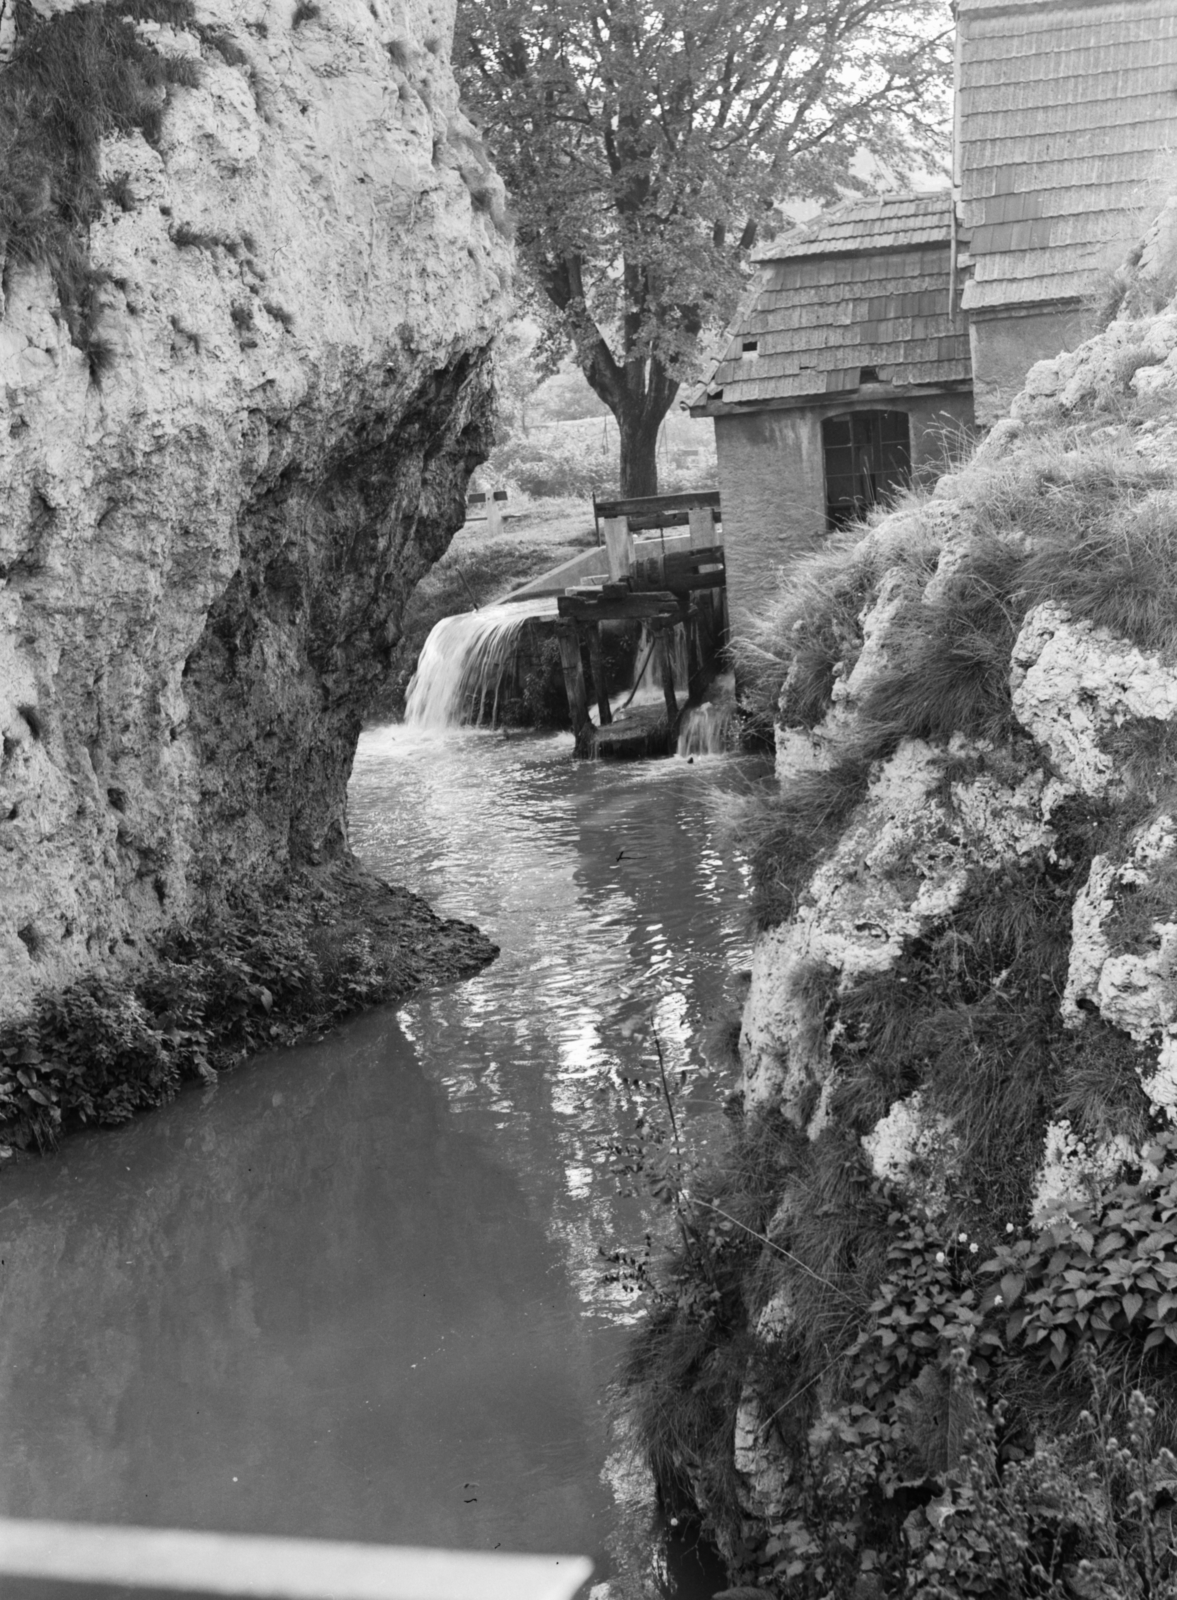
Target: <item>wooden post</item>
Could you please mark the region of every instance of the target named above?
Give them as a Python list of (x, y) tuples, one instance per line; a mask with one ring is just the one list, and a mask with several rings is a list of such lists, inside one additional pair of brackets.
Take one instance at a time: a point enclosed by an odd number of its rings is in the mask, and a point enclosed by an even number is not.
[(486, 502), (487, 510), (488, 534), (497, 535), (502, 532), (503, 524), (503, 500), (506, 496), (500, 491), (494, 491)]
[(604, 537), (608, 555), (610, 580), (616, 582), (628, 575), (631, 569), (631, 543), (628, 528), (628, 522), (625, 517), (603, 518)]
[(690, 548), (695, 549), (705, 549), (714, 546), (716, 542), (712, 509), (708, 506), (690, 508), (688, 512), (690, 535)]
[(590, 722), (577, 626), (574, 621), (561, 620), (556, 625), (556, 633), (561, 659), (573, 730), (579, 748), (585, 728)]
[(655, 661), (662, 683), (668, 718), (669, 734), (673, 736), (678, 710), (674, 684), (672, 655), (669, 647), (668, 632), (672, 632), (673, 624), (669, 628), (658, 621), (654, 639)]
[(700, 638), (700, 618), (697, 610), (693, 608), (684, 620), (688, 650), (689, 671), (688, 688), (689, 703), (693, 705), (700, 703), (706, 687), (706, 675), (702, 654)]
[(611, 709), (606, 685), (600, 623), (594, 622), (589, 625), (589, 649), (593, 682), (598, 708), (600, 726), (606, 726), (612, 722)]

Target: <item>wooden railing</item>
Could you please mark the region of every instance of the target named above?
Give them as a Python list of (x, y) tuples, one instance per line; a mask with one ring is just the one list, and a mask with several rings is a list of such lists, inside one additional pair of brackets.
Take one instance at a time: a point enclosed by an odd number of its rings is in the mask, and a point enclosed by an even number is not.
[(277, 1538), (0, 1518), (0, 1593), (8, 1592), (7, 1579), (39, 1580), (25, 1590), (49, 1600), (82, 1600), (90, 1592), (108, 1595), (110, 1587), (151, 1590), (155, 1594), (198, 1595), (273, 1600), (573, 1600), (591, 1575), (592, 1563), (585, 1558), (465, 1552), (371, 1545), (323, 1540)]
[(674, 492), (650, 497), (635, 497), (606, 500), (593, 499), (594, 517), (600, 538), (600, 523), (607, 519), (625, 518), (630, 532), (684, 525), (688, 523), (691, 512), (705, 508), (711, 510), (714, 520), (719, 521), (720, 497), (719, 489)]

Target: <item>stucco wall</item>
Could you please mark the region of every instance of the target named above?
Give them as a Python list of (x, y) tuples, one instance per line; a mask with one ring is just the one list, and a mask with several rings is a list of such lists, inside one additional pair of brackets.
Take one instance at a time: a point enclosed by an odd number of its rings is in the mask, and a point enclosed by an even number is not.
[(953, 436), (972, 426), (972, 402), (970, 394), (900, 397), (887, 393), (852, 401), (805, 409), (751, 412), (714, 418), (727, 560), (729, 611), (733, 627), (739, 629), (740, 619), (754, 608), (786, 558), (819, 542), (825, 534), (825, 487), (820, 425), (824, 418), (857, 410), (898, 409), (909, 414), (914, 472), (937, 472), (948, 465)]
[(970, 332), (976, 417), (979, 426), (988, 427), (1007, 414), (1013, 398), (1020, 392), (1028, 369), (1036, 362), (1077, 348), (1088, 336), (1083, 313), (1075, 308), (970, 320)]

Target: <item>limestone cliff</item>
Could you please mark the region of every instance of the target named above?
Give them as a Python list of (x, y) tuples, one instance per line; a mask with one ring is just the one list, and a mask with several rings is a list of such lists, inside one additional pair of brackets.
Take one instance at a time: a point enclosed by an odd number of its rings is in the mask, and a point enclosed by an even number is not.
[[(1160, 1404), (1170, 1445), (1177, 1380), (1177, 1232), (1177, 762), (1177, 305), (1154, 306), (1156, 277), (1125, 279), (1122, 315), (1082, 348), (1031, 369), (1023, 395), (962, 469), (795, 566), (763, 618), (755, 656), (775, 701), (778, 786), (748, 820), (760, 926), (740, 1040), (744, 1120), (729, 1160), (680, 1196), (688, 1241), (634, 1360), (631, 1394), (669, 1499), (700, 1512), (754, 1592), (795, 1595), (1146, 1594), (1149, 1531), (1126, 1527), (1108, 1463), (1106, 1438), (1131, 1431), (1147, 1518), (1163, 1516), (1146, 1407)], [(1133, 1384), (1152, 1397), (1128, 1414)]]
[[(265, 0), (122, 4), (115, 22), (166, 64), (150, 125), (106, 129), (96, 152), (102, 203), (78, 223), (88, 300), (82, 334), (49, 262), (7, 249), (0, 320), (0, 1020), (92, 965), (141, 951), (159, 928), (189, 919), (231, 885), (266, 879), (346, 853), (345, 788), (364, 705), (392, 650), (406, 598), (460, 523), (466, 479), (489, 443), (487, 346), (504, 311), (510, 259), (500, 186), (459, 108), (449, 62), (454, 0), (333, 0), (320, 6)], [(58, 0), (0, 9), (0, 91), (24, 51), (51, 49), (72, 8)], [(10, 95), (0, 120), (9, 162), (22, 111)]]

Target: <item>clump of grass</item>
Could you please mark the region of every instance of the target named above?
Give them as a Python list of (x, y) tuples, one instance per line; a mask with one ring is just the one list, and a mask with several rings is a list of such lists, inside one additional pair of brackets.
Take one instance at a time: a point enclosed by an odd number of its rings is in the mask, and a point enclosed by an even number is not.
[[(1050, 527), (1036, 536), (1034, 548), (1027, 556), (1021, 577), (1028, 605), (1050, 599), (1145, 650), (1171, 654), (1177, 646), (1177, 493), (1172, 486), (1157, 487), (1161, 473), (1144, 468), (1124, 485), (1123, 499), (1106, 507), (1101, 519), (1078, 519), (1069, 528)], [(1081, 494), (1072, 490), (1076, 503)]]
[(105, 186), (106, 198), (126, 213), (136, 210), (136, 200), (128, 174), (117, 174), (109, 179)]
[(831, 1107), (834, 1118), (863, 1133), (876, 1124), (894, 1102), (920, 1087), (929, 1109), (951, 1122), (960, 1165), (960, 1199), (980, 1214), (1020, 1219), (1028, 1198), (1045, 1124), (1054, 1111), (1063, 1074), (1060, 1063), (1066, 1037), (1059, 1010), (1069, 962), (1073, 885), (1086, 877), (1095, 826), (1085, 846), (1072, 841), (1071, 865), (1065, 869), (1047, 857), (976, 873), (957, 907), (939, 928), (910, 946), (896, 970), (862, 980), (838, 1001), (837, 1086)]
[(255, 327), (253, 308), (246, 303), (236, 302), (230, 306), (230, 317), (235, 327), (241, 332), (251, 330)]
[(221, 247), (234, 254), (236, 242), (227, 236), (211, 230), (199, 229), (188, 223), (183, 222), (176, 225), (170, 232), (170, 238), (177, 248), (191, 248), (211, 251)]
[(1148, 1048), (1136, 1044), (1131, 1038), (1096, 1015), (1088, 1015), (1081, 1029), (1067, 1035), (1059, 1046), (1061, 1088), (1056, 1105), (1057, 1114), (1071, 1122), (1086, 1139), (1097, 1145), (1124, 1135), (1138, 1149), (1148, 1133), (1153, 1108), (1141, 1085), (1140, 1072), (1149, 1060)]
[(182, 28), (193, 23), (192, 0), (113, 0), (25, 23), (12, 58), (0, 73), (0, 246), (11, 265), (46, 265), (52, 274), (71, 337), (79, 339), (100, 277), (88, 262), (85, 232), (101, 213), (105, 196), (98, 150), (104, 137), (138, 131), (151, 142), (158, 140), (162, 104), (171, 85), (195, 83), (198, 70), (194, 61), (161, 56), (133, 27), (135, 21), (154, 20)]
[(205, 42), (219, 54), (226, 63), (231, 66), (243, 65), (247, 66), (251, 63), (248, 53), (238, 45), (228, 33), (210, 31), (204, 34)]
[(862, 646), (858, 617), (867, 598), (875, 574), (861, 550), (861, 529), (838, 531), (821, 550), (797, 557), (781, 575), (776, 595), (729, 647), (740, 688), (741, 703), (755, 725), (769, 735), (779, 713), (786, 724), (817, 725), (828, 708), (839, 663), (851, 668)]
[(1011, 734), (1013, 718), (1008, 679), (1010, 660), (1021, 610), (1010, 598), (1020, 581), (1022, 551), (1007, 540), (979, 540), (962, 564), (942, 581), (934, 598), (912, 605), (893, 628), (895, 664), (879, 675), (868, 688), (858, 709), (862, 721), (880, 743), (895, 746), (904, 737), (947, 741), (955, 732), (995, 741)]
[(778, 793), (764, 793), (744, 803), (735, 824), (750, 856), (753, 881), (752, 916), (761, 932), (793, 916), (802, 891), (820, 857), (836, 842), (849, 814), (866, 794), (872, 761), (852, 752), (830, 768), (802, 773), (789, 780)]
[(293, 332), (295, 319), (292, 313), (275, 301), (263, 301), (263, 309), (288, 332)]
[(321, 8), (311, 0), (299, 0), (292, 17), (292, 28), (296, 29), (306, 23), (319, 17)]

